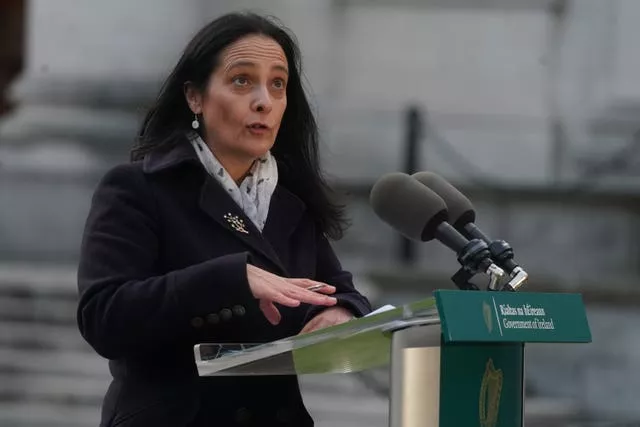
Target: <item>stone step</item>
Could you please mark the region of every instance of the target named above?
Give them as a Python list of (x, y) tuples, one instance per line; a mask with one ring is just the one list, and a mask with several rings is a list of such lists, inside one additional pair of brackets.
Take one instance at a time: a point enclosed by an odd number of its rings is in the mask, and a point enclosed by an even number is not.
[(73, 375), (102, 378), (108, 374), (108, 368), (107, 361), (97, 356), (85, 352), (73, 351), (39, 352), (31, 352), (33, 351), (0, 348), (0, 372), (7, 373), (25, 373), (40, 374)]
[(27, 293), (31, 293), (35, 295), (59, 295), (65, 298), (77, 299), (77, 267), (71, 264), (59, 265), (55, 265), (40, 263), (0, 262), (0, 294), (11, 292), (17, 292), (21, 294)]
[(46, 402), (63, 404), (72, 403), (93, 406), (99, 405), (109, 385), (110, 378), (106, 376), (102, 378), (94, 377), (83, 377), (67, 375), (35, 374), (0, 374), (0, 396), (9, 401)]
[(68, 350), (92, 352), (91, 348), (82, 337), (77, 327), (68, 325), (62, 325), (48, 324), (19, 321), (2, 321), (0, 331), (0, 347), (11, 347), (15, 349), (54, 350), (60, 349), (63, 350)]
[(0, 321), (20, 321), (43, 322), (50, 324), (63, 324), (72, 325), (76, 323), (76, 313), (77, 305), (74, 301), (54, 298), (47, 299), (43, 298), (19, 297), (2, 295), (0, 298)]
[(542, 420), (546, 419), (550, 421), (561, 419), (565, 420), (578, 418), (581, 414), (580, 407), (577, 402), (571, 399), (564, 398), (532, 397), (527, 397), (525, 400), (525, 416), (535, 419)]
[(12, 402), (0, 401), (0, 427), (86, 427), (95, 426), (99, 425), (100, 411), (98, 407), (80, 407), (76, 405), (64, 405), (41, 402)]

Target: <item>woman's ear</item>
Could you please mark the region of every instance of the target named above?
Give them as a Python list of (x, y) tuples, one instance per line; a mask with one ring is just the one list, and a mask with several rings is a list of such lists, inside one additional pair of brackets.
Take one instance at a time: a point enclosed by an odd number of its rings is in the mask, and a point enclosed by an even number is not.
[(202, 94), (200, 93), (192, 82), (189, 81), (184, 83), (184, 92), (185, 98), (191, 110), (194, 114), (202, 114)]

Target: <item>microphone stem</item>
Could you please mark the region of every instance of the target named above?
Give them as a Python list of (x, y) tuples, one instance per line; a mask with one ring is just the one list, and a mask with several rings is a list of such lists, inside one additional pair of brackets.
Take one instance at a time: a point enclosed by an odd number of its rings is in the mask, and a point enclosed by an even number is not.
[(487, 236), (473, 223), (472, 222), (465, 224), (463, 228), (465, 232), (465, 233), (470, 239), (473, 238), (479, 239), (483, 241), (488, 244), (492, 242), (491, 241), (488, 236)]
[(452, 226), (446, 222), (441, 222), (436, 228), (434, 235), (434, 237), (453, 251), (458, 254), (469, 242), (466, 238), (462, 235)]

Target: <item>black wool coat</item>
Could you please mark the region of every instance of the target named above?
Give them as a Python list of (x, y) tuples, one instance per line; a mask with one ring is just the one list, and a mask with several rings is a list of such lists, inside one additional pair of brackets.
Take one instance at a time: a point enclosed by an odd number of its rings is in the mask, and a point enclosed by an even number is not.
[[(283, 320), (275, 327), (267, 321), (250, 291), (246, 271), (247, 262), (284, 277), (310, 278), (336, 286), (338, 302), (359, 317), (371, 311), (369, 301), (354, 288), (351, 274), (343, 270), (329, 243), (299, 198), (279, 184), (274, 191), (266, 224), (261, 234), (217, 181), (206, 173), (186, 139), (174, 148), (163, 152), (153, 152), (140, 161), (119, 165), (108, 171), (98, 185), (93, 197), (83, 236), (78, 274), (79, 301), (77, 319), (81, 334), (98, 354), (108, 359), (113, 378), (103, 402), (101, 426), (157, 427), (258, 425), (263, 426), (312, 426), (313, 422), (303, 404), (296, 376), (230, 377), (198, 377), (192, 347), (199, 342), (261, 343), (296, 335), (307, 321), (324, 308), (303, 304), (295, 308), (279, 307)], [(241, 218), (248, 233), (239, 232), (225, 217), (229, 214)]]

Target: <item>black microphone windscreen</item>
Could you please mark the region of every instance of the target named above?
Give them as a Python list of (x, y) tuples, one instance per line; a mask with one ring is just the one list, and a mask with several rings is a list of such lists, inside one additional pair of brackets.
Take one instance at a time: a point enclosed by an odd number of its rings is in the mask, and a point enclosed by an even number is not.
[(443, 199), (447, 207), (449, 216), (449, 222), (455, 227), (459, 229), (469, 223), (475, 222), (475, 213), (474, 208), (469, 199), (446, 180), (433, 172), (425, 171), (413, 174), (412, 177), (432, 190)]
[(437, 226), (448, 218), (446, 204), (439, 196), (407, 174), (394, 172), (382, 176), (374, 185), (370, 194), (370, 203), (377, 216), (407, 238), (419, 241), (427, 241), (433, 239)]

